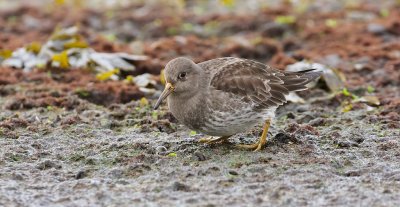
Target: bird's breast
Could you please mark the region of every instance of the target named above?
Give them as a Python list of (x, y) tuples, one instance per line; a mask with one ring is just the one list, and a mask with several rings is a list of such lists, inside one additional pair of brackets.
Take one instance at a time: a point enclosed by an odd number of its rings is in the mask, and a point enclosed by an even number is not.
[(201, 101), (197, 96), (186, 99), (181, 99), (177, 97), (172, 96), (167, 99), (169, 109), (175, 118), (181, 123), (193, 130), (199, 130), (204, 124), (207, 114), (207, 107), (205, 103)]

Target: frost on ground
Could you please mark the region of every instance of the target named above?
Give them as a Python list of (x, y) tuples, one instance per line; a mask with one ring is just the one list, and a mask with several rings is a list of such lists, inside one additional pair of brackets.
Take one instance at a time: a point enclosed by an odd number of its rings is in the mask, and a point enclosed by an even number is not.
[[(374, 114), (366, 117), (364, 111), (339, 114), (320, 105), (300, 105), (290, 104), (281, 109), (269, 136), (271, 141), (262, 152), (251, 152), (235, 149), (234, 142), (253, 142), (261, 132), (261, 127), (249, 133), (235, 136), (230, 143), (222, 146), (211, 146), (198, 143), (196, 139), (201, 135), (189, 135), (190, 131), (176, 124), (166, 112), (155, 119), (151, 112), (135, 111), (136, 106), (115, 105), (109, 109), (84, 103), (86, 108), (84, 112), (66, 111), (61, 109), (47, 110), (29, 110), (2, 124), (4, 130), (1, 138), (0, 201), (3, 206), (29, 205), (34, 206), (52, 206), (56, 205), (75, 206), (128, 206), (175, 205), (214, 206), (228, 205), (239, 206), (243, 204), (269, 206), (285, 205), (298, 206), (309, 205), (313, 206), (330, 205), (393, 206), (400, 205), (400, 165), (399, 130), (387, 128), (385, 124), (378, 123)], [(130, 126), (137, 118), (142, 125)], [(14, 131), (6, 131), (9, 126), (13, 127)], [(125, 114), (128, 107), (130, 112)]]

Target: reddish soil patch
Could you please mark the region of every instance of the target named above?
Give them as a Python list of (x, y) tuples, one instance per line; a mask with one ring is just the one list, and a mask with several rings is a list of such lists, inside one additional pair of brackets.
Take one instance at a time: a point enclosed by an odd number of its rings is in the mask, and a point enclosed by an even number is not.
[[(1, 13), (2, 19), (0, 32), (1, 48), (14, 49), (35, 41), (44, 42), (51, 34), (56, 25), (62, 26), (81, 25), (81, 33), (87, 40), (90, 46), (99, 51), (114, 52), (141, 52), (150, 57), (147, 61), (137, 63), (137, 69), (132, 75), (147, 73), (158, 74), (169, 60), (178, 56), (190, 56), (197, 62), (223, 56), (234, 56), (258, 60), (282, 69), (287, 65), (304, 59), (320, 62), (339, 69), (344, 73), (347, 79), (346, 86), (352, 89), (373, 86), (378, 97), (382, 99), (382, 104), (392, 110), (394, 102), (400, 95), (393, 89), (400, 86), (400, 69), (399, 56), (400, 44), (397, 40), (400, 33), (400, 11), (396, 8), (391, 8), (384, 17), (378, 7), (366, 4), (332, 12), (307, 12), (295, 14), (295, 22), (291, 24), (279, 24), (274, 21), (278, 16), (296, 13), (290, 4), (278, 7), (265, 9), (258, 13), (244, 15), (232, 13), (220, 14), (211, 14), (200, 16), (190, 12), (176, 14), (172, 8), (166, 7), (158, 13), (150, 12), (146, 15), (140, 15), (131, 11), (139, 9), (149, 9), (138, 3), (125, 8), (116, 9), (111, 17), (101, 12), (85, 9), (79, 10), (66, 7), (55, 12), (47, 12), (37, 8), (25, 7)], [(0, 68), (1, 95), (14, 97), (15, 102), (6, 106), (13, 109), (39, 107), (50, 105), (73, 108), (66, 95), (76, 94), (81, 98), (97, 104), (108, 105), (115, 103), (125, 103), (145, 96), (136, 86), (117, 81), (100, 82), (95, 80), (93, 74), (74, 70), (49, 75), (43, 72), (23, 73), (17, 70)], [(128, 42), (136, 39), (139, 46), (130, 47), (126, 44), (122, 44), (108, 41), (100, 32), (111, 32), (119, 39)], [(29, 89), (23, 92), (13, 91), (6, 85), (23, 85)], [(203, 30), (196, 31), (193, 26), (199, 26)], [(185, 23), (188, 28), (182, 27)], [(66, 15), (72, 13), (77, 15)]]

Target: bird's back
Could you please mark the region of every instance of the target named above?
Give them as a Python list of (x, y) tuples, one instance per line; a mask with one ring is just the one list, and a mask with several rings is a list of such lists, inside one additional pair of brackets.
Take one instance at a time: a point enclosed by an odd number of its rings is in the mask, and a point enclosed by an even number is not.
[(288, 95), (290, 91), (298, 91), (307, 89), (306, 84), (319, 77), (322, 73), (311, 70), (296, 72), (284, 72), (258, 62), (250, 60), (231, 57), (226, 57), (209, 60), (198, 64), (201, 67), (209, 74), (210, 89), (211, 88), (232, 94), (255, 106), (255, 108), (262, 109), (281, 105), (286, 102), (285, 96)]

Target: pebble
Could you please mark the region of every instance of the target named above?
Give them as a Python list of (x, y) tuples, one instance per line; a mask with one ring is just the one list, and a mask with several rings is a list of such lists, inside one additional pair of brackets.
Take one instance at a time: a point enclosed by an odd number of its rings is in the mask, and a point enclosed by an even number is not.
[(273, 140), (279, 143), (288, 143), (293, 140), (293, 136), (292, 138), (289, 134), (286, 133), (280, 132), (276, 134), (273, 139), (275, 139)]
[(52, 168), (59, 169), (63, 167), (59, 164), (53, 161), (49, 160), (46, 160), (42, 162), (37, 165), (36, 167), (41, 170), (46, 170)]
[(75, 176), (75, 179), (81, 179), (87, 176), (87, 174), (85, 170), (81, 170), (77, 172)]
[(289, 29), (289, 28), (287, 25), (275, 23), (276, 22), (269, 22), (262, 26), (261, 30), (263, 35), (265, 36), (272, 37), (280, 37), (284, 35)]
[(177, 191), (183, 191), (187, 192), (190, 191), (189, 185), (188, 187), (187, 185), (177, 181), (175, 181), (172, 185), (172, 190)]
[(24, 179), (22, 175), (18, 173), (13, 173), (12, 178), (13, 180), (17, 180), (20, 181), (24, 180)]
[(337, 144), (339, 148), (349, 148), (351, 145), (351, 143), (347, 141), (339, 141)]
[(124, 173), (122, 170), (118, 169), (115, 169), (111, 170), (108, 174), (108, 176), (112, 177), (110, 178), (115, 178), (117, 179), (123, 177), (123, 173)]
[(312, 120), (309, 122), (309, 126), (310, 125), (314, 127), (318, 126), (322, 126), (325, 125), (326, 121), (326, 119), (324, 118), (317, 118)]
[(157, 146), (156, 149), (156, 154), (159, 155), (163, 155), (161, 156), (166, 155), (167, 151), (167, 148), (164, 146)]
[(304, 105), (299, 105), (301, 106), (298, 106), (296, 110), (298, 111), (296, 112), (302, 113), (308, 111), (309, 111), (309, 107)]
[(194, 155), (197, 159), (199, 161), (203, 161), (207, 160), (207, 158), (202, 152), (196, 151), (195, 150)]
[(369, 32), (377, 35), (382, 34), (386, 32), (386, 30), (385, 26), (380, 24), (374, 23), (370, 23), (369, 25), (368, 23), (367, 30)]

